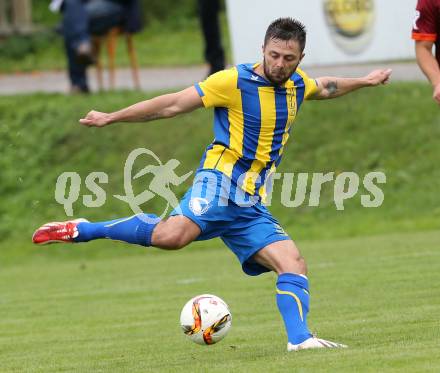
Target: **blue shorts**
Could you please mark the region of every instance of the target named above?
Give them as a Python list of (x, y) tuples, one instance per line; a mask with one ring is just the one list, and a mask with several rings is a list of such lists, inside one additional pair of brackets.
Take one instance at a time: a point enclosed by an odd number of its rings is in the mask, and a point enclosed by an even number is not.
[(170, 216), (181, 215), (188, 217), (200, 227), (201, 233), (196, 240), (207, 240), (219, 236), (238, 258), (245, 273), (254, 276), (271, 270), (255, 262), (253, 255), (266, 246), (274, 242), (290, 239), (278, 222), (260, 202), (249, 200), (253, 198), (232, 184), (229, 178), (217, 170), (201, 170), (196, 175), (192, 186), (186, 193), (180, 202), (179, 206), (171, 212)]

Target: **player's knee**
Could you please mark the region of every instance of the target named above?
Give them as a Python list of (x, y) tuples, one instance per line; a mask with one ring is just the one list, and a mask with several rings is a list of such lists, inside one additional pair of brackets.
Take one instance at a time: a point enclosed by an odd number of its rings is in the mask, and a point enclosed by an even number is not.
[(286, 258), (281, 262), (279, 264), (278, 273), (290, 273), (303, 274), (303, 275), (307, 274), (307, 267), (305, 259), (301, 255), (298, 249), (294, 248), (296, 249), (290, 251)]
[(287, 273), (293, 273), (297, 274), (306, 275), (307, 273), (307, 266), (304, 259), (302, 258), (297, 258), (299, 259), (292, 260), (288, 260), (277, 268), (276, 271), (278, 274)]
[(170, 247), (168, 248), (172, 249), (177, 250), (182, 248), (186, 246), (188, 243), (183, 233), (185, 232), (181, 232), (177, 231), (178, 232), (173, 232), (170, 236), (168, 240)]
[(170, 235), (164, 239), (159, 243), (156, 246), (163, 249), (172, 250), (177, 250), (182, 248), (186, 246), (187, 242), (180, 237), (174, 235)]
[(307, 265), (305, 260), (302, 256), (298, 255), (300, 256), (296, 259), (299, 273), (300, 274), (306, 275), (307, 273)]
[(167, 222), (162, 222), (158, 224), (153, 233), (153, 239), (154, 246), (165, 249), (171, 250), (175, 250), (180, 249), (187, 245), (188, 243), (184, 233), (185, 233), (182, 227), (177, 227), (172, 225)]

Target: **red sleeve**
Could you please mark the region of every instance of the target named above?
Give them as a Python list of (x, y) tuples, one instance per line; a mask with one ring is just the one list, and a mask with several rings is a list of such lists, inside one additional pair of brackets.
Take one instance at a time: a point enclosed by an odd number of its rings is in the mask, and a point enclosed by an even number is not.
[(436, 19), (436, 10), (435, 6), (434, 1), (430, 0), (418, 0), (412, 33), (412, 39), (420, 41), (430, 41), (435, 42), (437, 39), (437, 22), (440, 22), (440, 21)]

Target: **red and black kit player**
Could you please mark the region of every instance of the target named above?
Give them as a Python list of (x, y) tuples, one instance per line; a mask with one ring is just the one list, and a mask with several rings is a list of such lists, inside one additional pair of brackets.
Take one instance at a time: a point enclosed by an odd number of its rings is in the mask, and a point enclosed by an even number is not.
[[(416, 53), (418, 64), (433, 86), (433, 97), (440, 105), (440, 0), (418, 0), (415, 19), (413, 24), (412, 37), (416, 42)], [(435, 58), (432, 50), (435, 44)]]

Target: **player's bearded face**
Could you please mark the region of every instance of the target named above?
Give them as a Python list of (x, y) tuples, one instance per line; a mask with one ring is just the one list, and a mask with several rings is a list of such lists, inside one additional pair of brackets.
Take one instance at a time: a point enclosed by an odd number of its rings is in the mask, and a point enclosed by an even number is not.
[(263, 67), (265, 75), (270, 82), (276, 85), (281, 85), (285, 83), (296, 70), (304, 55), (301, 50), (297, 41), (293, 40), (286, 41), (277, 39), (270, 39), (263, 48)]

